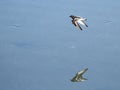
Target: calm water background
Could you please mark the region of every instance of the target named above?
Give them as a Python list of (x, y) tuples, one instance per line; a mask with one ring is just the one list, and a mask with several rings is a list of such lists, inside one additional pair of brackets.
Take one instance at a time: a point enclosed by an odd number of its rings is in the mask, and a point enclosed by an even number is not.
[[(120, 88), (120, 27), (120, 10), (119, 12), (120, 4), (120, 0), (91, 0), (93, 1), (87, 0), (28, 0), (0, 0), (0, 90), (119, 90)], [(71, 20), (69, 17), (71, 14), (80, 16), (85, 17), (88, 19), (87, 23), (89, 27), (87, 28), (84, 27), (84, 31), (80, 31), (71, 24)], [(85, 68), (90, 68), (84, 75), (88, 80), (84, 82), (80, 83), (73, 83), (69, 81), (74, 75), (78, 71)]]

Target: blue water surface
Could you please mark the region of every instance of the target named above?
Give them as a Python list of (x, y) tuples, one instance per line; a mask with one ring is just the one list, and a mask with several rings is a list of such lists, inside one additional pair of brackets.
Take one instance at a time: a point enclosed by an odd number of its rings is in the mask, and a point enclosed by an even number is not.
[[(0, 3), (0, 90), (119, 90), (120, 88), (120, 53), (120, 10), (119, 12), (120, 4), (120, 0), (87, 0), (1, 0)], [(84, 31), (81, 31), (72, 25), (70, 15), (74, 15), (81, 16), (87, 18), (88, 28), (83, 27)], [(90, 68), (84, 75), (88, 80), (84, 82), (73, 83), (69, 80), (79, 71), (85, 68)]]

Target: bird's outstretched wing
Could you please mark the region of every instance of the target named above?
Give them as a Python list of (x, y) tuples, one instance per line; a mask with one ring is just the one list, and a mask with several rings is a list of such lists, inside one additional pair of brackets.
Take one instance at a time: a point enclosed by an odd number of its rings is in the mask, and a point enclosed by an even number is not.
[(86, 27), (88, 27), (88, 26), (85, 22), (84, 20), (80, 21), (83, 22)]
[(76, 75), (82, 75), (89, 69), (87, 68), (85, 69), (84, 69), (78, 72)]
[(82, 29), (78, 22), (76, 22), (76, 25), (81, 31)]
[(72, 22), (76, 27), (76, 24), (74, 20), (72, 20)]

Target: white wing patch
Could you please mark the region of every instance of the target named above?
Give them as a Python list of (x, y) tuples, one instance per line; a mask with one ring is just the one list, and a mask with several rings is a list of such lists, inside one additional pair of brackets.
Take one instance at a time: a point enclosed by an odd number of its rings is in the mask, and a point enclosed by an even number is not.
[(83, 21), (82, 20), (78, 20), (78, 23), (82, 25), (85, 25)]

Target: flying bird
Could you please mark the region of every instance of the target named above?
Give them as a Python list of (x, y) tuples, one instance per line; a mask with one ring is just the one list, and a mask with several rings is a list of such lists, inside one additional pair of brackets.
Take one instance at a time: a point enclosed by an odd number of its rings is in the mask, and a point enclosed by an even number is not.
[(87, 68), (85, 69), (84, 69), (78, 72), (77, 73), (71, 80), (73, 82), (81, 82), (87, 80), (85, 77), (84, 79), (82, 75), (89, 69)]
[(83, 29), (81, 28), (80, 24), (85, 26), (88, 27), (88, 25), (84, 22), (88, 19), (80, 17), (72, 15), (68, 16), (72, 18), (72, 23), (81, 30)]

